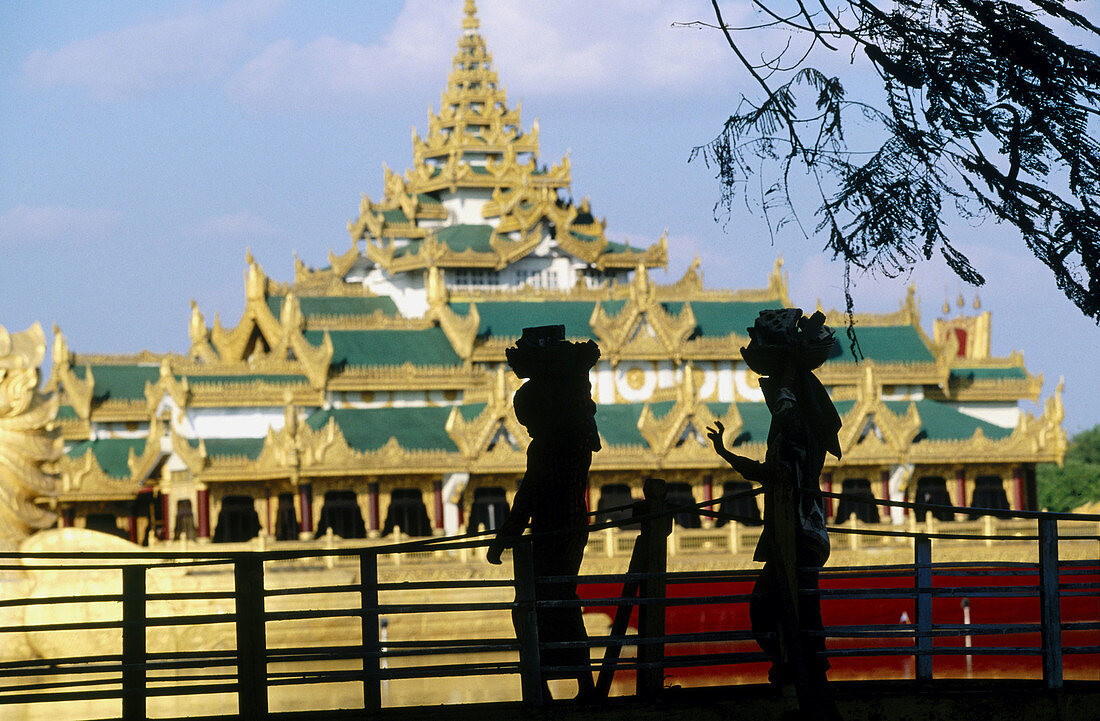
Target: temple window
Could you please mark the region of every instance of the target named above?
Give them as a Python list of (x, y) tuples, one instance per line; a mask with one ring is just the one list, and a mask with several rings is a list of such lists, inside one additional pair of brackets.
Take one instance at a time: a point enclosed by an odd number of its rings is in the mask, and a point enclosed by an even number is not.
[(865, 478), (853, 478), (843, 480), (841, 493), (848, 497), (840, 499), (834, 523), (839, 524), (846, 522), (851, 516), (855, 516), (859, 521), (866, 523), (878, 523), (880, 519), (878, 506), (873, 503), (874, 497), (869, 480)]
[(503, 487), (483, 487), (475, 489), (466, 532), (471, 533), (481, 530), (492, 531), (498, 529), (510, 510), (505, 491)]
[(260, 529), (259, 518), (254, 506), (254, 500), (249, 496), (234, 495), (225, 497), (222, 501), (218, 516), (213, 542), (241, 542), (249, 540), (257, 536)]
[(318, 535), (324, 535), (330, 528), (335, 535), (345, 539), (352, 538), (366, 538), (366, 531), (363, 516), (354, 491), (348, 490), (332, 490), (325, 493), (317, 530)]
[(392, 491), (384, 525), (382, 532), (383, 537), (399, 528), (402, 533), (411, 536), (432, 536), (432, 530), (423, 499), (421, 490), (414, 488), (397, 488)]

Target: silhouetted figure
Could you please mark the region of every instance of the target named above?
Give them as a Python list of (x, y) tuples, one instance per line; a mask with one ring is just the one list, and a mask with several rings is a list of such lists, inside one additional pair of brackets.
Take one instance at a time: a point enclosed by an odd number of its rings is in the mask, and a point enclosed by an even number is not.
[(750, 605), (750, 620), (759, 644), (772, 661), (769, 679), (777, 685), (796, 684), (804, 712), (808, 689), (813, 698), (820, 698), (829, 664), (824, 655), (825, 643), (818, 590), (819, 570), (829, 557), (830, 543), (819, 499), (799, 490), (817, 490), (826, 452), (841, 457), (837, 434), (842, 423), (824, 387), (811, 372), (827, 359), (835, 343), (820, 311), (806, 319), (799, 309), (762, 310), (749, 334), (751, 343), (740, 351), (748, 367), (762, 376), (759, 383), (772, 416), (765, 460), (762, 464), (726, 450), (722, 436), (724, 429), (719, 421), (707, 433), (719, 455), (745, 478), (766, 485), (764, 527), (753, 559), (765, 564), (753, 589)]
[[(488, 561), (498, 565), (503, 548), (513, 544), (530, 522), (533, 536), (532, 547), (535, 576), (577, 576), (588, 537), (586, 493), (592, 453), (600, 449), (588, 372), (599, 358), (599, 350), (594, 342), (574, 343), (566, 341), (563, 325), (525, 328), (517, 344), (506, 351), (509, 364), (518, 377), (529, 379), (515, 394), (514, 407), (518, 420), (526, 427), (532, 439), (527, 451), (527, 467), (510, 512), (488, 550)], [(540, 643), (587, 640), (580, 606), (537, 609), (537, 624)], [(588, 666), (589, 656), (586, 648), (568, 649), (542, 649), (540, 654), (543, 666)], [(536, 592), (538, 600), (578, 600), (576, 581), (537, 583)], [(579, 699), (589, 698), (595, 689), (590, 671), (578, 673)]]

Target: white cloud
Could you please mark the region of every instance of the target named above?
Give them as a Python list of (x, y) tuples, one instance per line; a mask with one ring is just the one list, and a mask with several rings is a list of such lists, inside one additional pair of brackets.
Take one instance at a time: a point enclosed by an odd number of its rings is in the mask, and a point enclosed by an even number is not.
[[(515, 97), (574, 96), (602, 92), (637, 96), (673, 92), (695, 93), (710, 88), (727, 94), (733, 74), (730, 51), (716, 31), (672, 27), (672, 23), (707, 18), (697, 4), (681, 0), (607, 0), (597, 3), (579, 0), (559, 0), (553, 3), (529, 3), (512, 0), (484, 0), (478, 4), (483, 34), (505, 86)], [(409, 0), (387, 33), (372, 45), (327, 36), (303, 43), (287, 38), (271, 43), (233, 76), (227, 85), (230, 96), (248, 107), (304, 110), (322, 107), (343, 107), (408, 91), (421, 98), (425, 86), (442, 88), (460, 31), (461, 3), (432, 0)]]
[(250, 238), (278, 236), (280, 232), (278, 227), (265, 219), (250, 211), (246, 210), (235, 213), (227, 214), (209, 218), (201, 222), (193, 228), (193, 233), (197, 236), (223, 238)]
[(35, 206), (17, 205), (0, 215), (0, 243), (40, 242), (104, 236), (116, 228), (122, 219), (122, 212), (106, 209), (82, 209), (63, 206)]
[(229, 80), (227, 88), (230, 97), (249, 107), (306, 110), (321, 107), (345, 107), (411, 87), (419, 89), (425, 82), (442, 79), (454, 47), (460, 13), (456, 7), (444, 12), (437, 0), (410, 0), (387, 33), (376, 44), (366, 45), (330, 36), (324, 36), (305, 43), (286, 38), (274, 42), (249, 61)]
[(247, 29), (271, 15), (283, 0), (235, 0), (209, 9), (196, 10), (103, 33), (74, 42), (57, 50), (38, 49), (29, 56), (23, 66), (23, 79), (33, 85), (48, 87), (65, 86), (85, 88), (99, 101), (126, 98), (167, 85), (209, 79), (224, 71), (247, 44)]

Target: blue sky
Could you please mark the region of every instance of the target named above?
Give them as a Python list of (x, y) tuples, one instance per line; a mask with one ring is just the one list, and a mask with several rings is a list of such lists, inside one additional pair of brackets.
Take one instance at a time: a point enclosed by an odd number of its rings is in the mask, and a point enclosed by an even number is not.
[[(400, 171), (411, 164), (410, 128), (425, 132), (427, 107), (437, 107), (460, 30), (462, 0), (298, 3), (263, 0), (86, 3), (10, 0), (0, 7), (0, 324), (14, 331), (39, 321), (47, 328), (58, 322), (76, 352), (186, 351), (189, 301), (233, 326), (243, 308), (245, 251), (249, 246), (270, 277), (290, 280), (295, 252), (310, 265), (324, 265), (330, 248), (342, 253), (350, 245), (345, 223), (356, 215), (361, 192), (380, 198), (383, 162)], [(686, 161), (692, 147), (713, 138), (743, 90), (751, 92), (719, 34), (672, 24), (711, 17), (703, 0), (606, 0), (602, 2), (480, 0), (482, 31), (512, 102), (522, 101), (524, 127), (539, 119), (543, 162), (555, 162), (570, 152), (575, 197), (591, 197), (594, 214), (608, 219), (608, 233), (643, 245), (669, 230), (671, 280), (699, 253), (708, 287), (762, 286), (777, 254), (785, 258), (794, 303), (842, 308), (841, 268), (821, 251), (822, 240), (789, 230), (772, 239), (762, 219), (742, 211), (726, 224), (714, 222), (712, 208), (718, 191), (711, 169)], [(1100, 393), (1095, 392), (1100, 330), (1077, 312), (1009, 229), (974, 222), (956, 228), (956, 237), (990, 282), (976, 292), (994, 319), (993, 353), (1001, 355), (1020, 349), (1031, 372), (1045, 375), (1044, 398), (1065, 376), (1066, 429), (1072, 433), (1100, 422)], [(857, 311), (896, 310), (910, 281), (916, 283), (927, 331), (946, 298), (975, 295), (935, 259), (905, 278), (855, 277)], [(726, 19), (733, 24), (749, 17), (731, 4)], [(1077, 8), (1095, 17), (1095, 1)]]

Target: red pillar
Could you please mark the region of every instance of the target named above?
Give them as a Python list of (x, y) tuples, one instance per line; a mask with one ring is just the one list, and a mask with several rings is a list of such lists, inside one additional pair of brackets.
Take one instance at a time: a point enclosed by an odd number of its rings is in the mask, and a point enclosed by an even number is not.
[(1024, 483), (1024, 476), (1022, 467), (1018, 466), (1013, 469), (1013, 492), (1014, 498), (1012, 510), (1028, 510), (1027, 507)]
[(209, 506), (209, 493), (207, 488), (200, 488), (196, 490), (197, 517), (196, 521), (197, 529), (197, 538), (202, 539), (210, 539)]
[(298, 488), (299, 490), (299, 500), (300, 530), (302, 534), (313, 534), (312, 499), (312, 485), (309, 483), (301, 483)]
[(264, 533), (269, 536), (274, 536), (272, 497), (270, 486), (265, 489), (265, 520)]
[(161, 512), (162, 522), (159, 539), (165, 541), (170, 539), (170, 493), (161, 491)]
[(62, 508), (61, 515), (61, 527), (73, 527), (75, 523), (75, 509), (71, 507)]
[[(881, 471), (880, 475), (881, 483), (881, 500), (890, 500), (890, 488), (889, 490), (890, 473), (889, 468)], [(881, 518), (886, 521), (890, 521), (890, 506), (880, 505), (879, 508)]]
[(434, 511), (434, 527), (437, 529), (444, 529), (444, 504), (442, 486), (442, 480), (433, 481)]
[[(713, 489), (713, 476), (709, 474), (703, 476), (703, 500), (708, 502), (714, 500)], [(714, 509), (707, 507), (709, 511)]]
[[(833, 493), (833, 476), (831, 472), (823, 472), (821, 475), (821, 490), (828, 493)], [(834, 514), (833, 507), (835, 499), (828, 497), (824, 497), (824, 512), (826, 520), (831, 519)]]
[(134, 543), (138, 543), (137, 516), (131, 512), (127, 517), (127, 528), (130, 541)]
[(380, 530), (379, 482), (371, 482), (368, 486), (369, 509), (368, 510), (369, 520), (368, 518), (369, 526), (368, 530), (372, 531), (376, 531)]
[(955, 471), (956, 491), (957, 500), (956, 505), (959, 507), (964, 507), (968, 505), (968, 501), (966, 495), (966, 488), (965, 484), (966, 476), (965, 468), (960, 468)]

